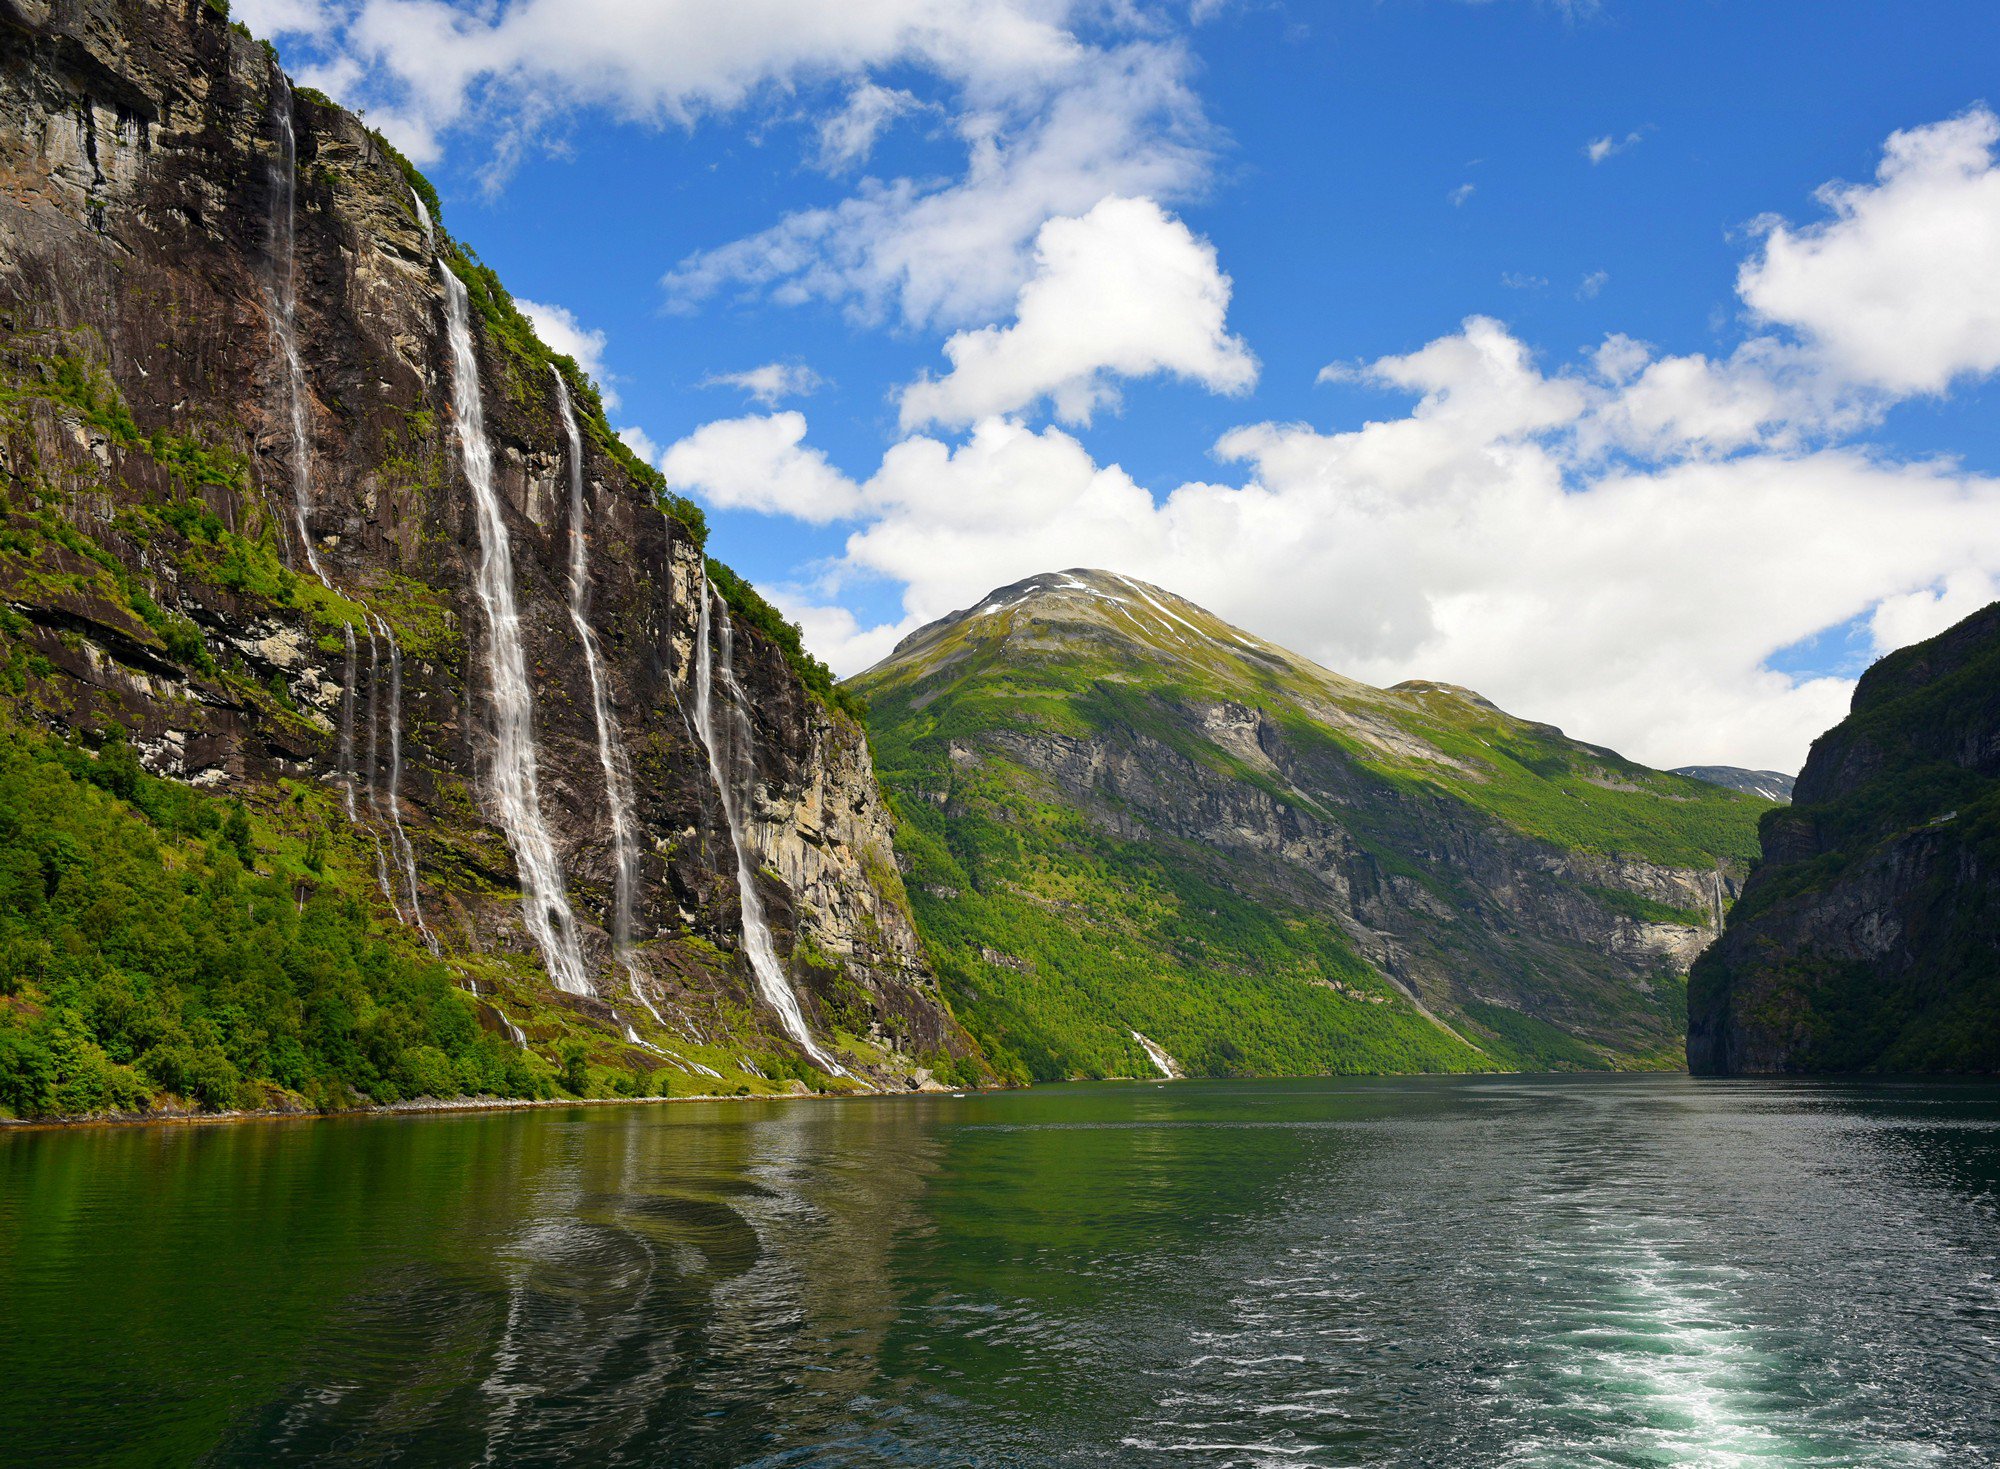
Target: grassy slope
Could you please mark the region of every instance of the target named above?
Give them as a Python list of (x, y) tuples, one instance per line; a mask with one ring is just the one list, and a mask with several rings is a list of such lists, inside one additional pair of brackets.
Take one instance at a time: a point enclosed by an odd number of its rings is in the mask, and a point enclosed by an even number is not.
[[(1041, 775), (1004, 758), (990, 737), (1009, 730), (1095, 739), (1107, 732), (1139, 731), (1219, 775), (1332, 817), (1315, 799), (1205, 737), (1184, 711), (1227, 700), (1268, 710), (1295, 748), (1351, 762), (1385, 787), (1463, 802), (1518, 830), (1564, 848), (1698, 867), (1753, 856), (1762, 801), (1643, 768), (1437, 687), (1391, 695), (1348, 682), (1244, 636), (1191, 605), (1161, 596), (1173, 616), (1135, 599), (1053, 632), (1008, 609), (955, 627), (861, 679), (880, 776), (895, 795), (915, 911), (962, 1015), (988, 1050), (1035, 1076), (1145, 1074), (1149, 1065), (1128, 1031), (1138, 1028), (1194, 1072), (1284, 1072), (1604, 1066), (1604, 1055), (1552, 1026), (1494, 1005), (1466, 1011), (1483, 1055), (1421, 1017), (1357, 955), (1336, 922), (1280, 891), (1246, 890), (1242, 871), (1214, 854), (1170, 840), (1122, 841), (1067, 803)], [(1394, 830), (1374, 830), (1368, 812), (1347, 808), (1337, 818), (1392, 871), (1437, 880), (1396, 854)], [(1664, 991), (1655, 1027), (1678, 1023), (1680, 988)], [(1665, 909), (1627, 915), (1670, 922), (1689, 916)], [(951, 760), (952, 742), (980, 751), (977, 761)], [(1610, 902), (1627, 911), (1645, 902), (1622, 893)]]

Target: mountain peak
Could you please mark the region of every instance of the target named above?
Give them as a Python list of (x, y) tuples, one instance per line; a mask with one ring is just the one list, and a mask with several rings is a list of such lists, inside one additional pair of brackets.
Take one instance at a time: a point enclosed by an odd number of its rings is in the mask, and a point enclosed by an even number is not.
[(1265, 686), (1274, 679), (1347, 696), (1377, 692), (1243, 631), (1183, 597), (1133, 577), (1094, 567), (1041, 573), (994, 589), (978, 602), (924, 625), (900, 641), (888, 658), (859, 676), (874, 683), (924, 677), (985, 652), (1101, 652), (1116, 670), (1170, 667), (1228, 692), (1250, 684)]

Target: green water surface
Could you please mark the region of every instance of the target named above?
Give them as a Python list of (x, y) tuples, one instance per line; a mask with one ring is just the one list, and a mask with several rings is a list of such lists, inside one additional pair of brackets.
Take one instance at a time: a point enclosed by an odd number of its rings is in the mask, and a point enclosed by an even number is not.
[(1295, 1081), (1054, 1087), (1006, 1095), (660, 1106), (0, 1134), (0, 1461), (25, 1464), (1272, 1465), (1983, 1465), (2000, 1459), (2000, 1089), (1970, 1085), (1748, 1084), (1647, 1077)]

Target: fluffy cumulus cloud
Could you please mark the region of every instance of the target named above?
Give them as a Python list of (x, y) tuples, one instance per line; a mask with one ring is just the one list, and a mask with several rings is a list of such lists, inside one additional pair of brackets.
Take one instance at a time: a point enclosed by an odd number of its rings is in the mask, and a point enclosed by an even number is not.
[(981, 89), (981, 100), (962, 107), (951, 121), (967, 158), (962, 174), (948, 179), (866, 178), (852, 196), (833, 205), (798, 211), (756, 234), (700, 252), (678, 263), (664, 278), (670, 302), (687, 309), (724, 292), (761, 294), (788, 305), (815, 300), (841, 304), (862, 321), (897, 319), (922, 328), (987, 322), (1006, 310), (1033, 269), (1033, 243), (1049, 218), (1082, 215), (1111, 194), (1176, 201), (1200, 189), (1212, 161), (1212, 132), (1186, 77), (1192, 64), (1183, 46), (1171, 40), (1145, 39), (1078, 49), (1045, 71), (1016, 77), (1011, 90)]
[(1225, 393), (1246, 393), (1256, 380), (1257, 364), (1246, 345), (1225, 328), (1232, 283), (1219, 269), (1214, 249), (1150, 200), (1113, 197), (1100, 201), (1084, 216), (1049, 220), (1036, 237), (1034, 274), (1019, 291), (1011, 324), (955, 333), (943, 346), (952, 368), (945, 376), (913, 382), (900, 396), (903, 426), (965, 424), (1051, 400), (1057, 417), (1068, 423), (1088, 423), (1095, 409), (1119, 401), (1115, 379), (1170, 375)]
[[(839, 561), (782, 600), (835, 665), (850, 672), (882, 656), (901, 633), (1023, 575), (1070, 565), (1100, 565), (1167, 585), (1338, 670), (1383, 683), (1419, 676), (1470, 684), (1512, 709), (1661, 765), (1703, 760), (1796, 769), (1811, 738), (1843, 714), (1852, 682), (1835, 676), (1798, 681), (1771, 668), (1776, 654), (1832, 628), (1861, 627), (1880, 651), (1935, 632), (2000, 591), (2000, 483), (1945, 461), (1896, 462), (1848, 437), (1896, 398), (1994, 369), (1979, 334), (1984, 286), (1959, 274), (1960, 246), (1997, 223), (1992, 119), (1976, 114), (1892, 138), (1876, 185), (1826, 191), (1831, 219), (1805, 229), (1774, 225), (1743, 275), (1745, 300), (1769, 323), (1726, 356), (1670, 355), (1617, 335), (1574, 364), (1545, 366), (1500, 322), (1478, 316), (1413, 353), (1328, 368), (1325, 376), (1405, 396), (1407, 409), (1345, 430), (1260, 422), (1227, 433), (1215, 448), (1230, 480), (1147, 488), (1061, 428), (990, 415), (957, 442), (921, 434), (894, 445), (867, 479), (847, 478), (810, 447), (799, 414), (710, 425), (668, 451), (670, 473), (719, 504), (760, 503), (854, 526)], [(871, 628), (833, 604), (855, 578), (881, 578), (904, 587), (902, 619)], [(1915, 327), (1891, 352), (1870, 329), (1885, 290)], [(713, 453), (725, 433), (750, 441), (743, 452)]]
[(1738, 284), (1745, 303), (1768, 320), (1797, 330), (1845, 378), (1896, 395), (1940, 392), (1962, 375), (1989, 373), (2000, 367), (2000, 175), (1993, 165), (2000, 120), (1983, 105), (1942, 123), (1898, 132), (1889, 137), (1874, 185), (1830, 184), (1819, 193), (1833, 218), (1801, 229), (1773, 221), (1761, 252), (1743, 265)]
[(661, 470), (675, 485), (698, 486), (707, 502), (718, 508), (761, 511), (819, 523), (848, 518), (862, 508), (858, 488), (829, 464), (820, 451), (802, 446), (808, 424), (800, 412), (783, 412), (709, 423), (657, 456)]
[(702, 380), (700, 387), (733, 387), (768, 408), (787, 398), (810, 395), (824, 384), (821, 376), (803, 363), (773, 362), (739, 372), (714, 374)]
[(639, 123), (686, 125), (756, 107), (809, 124), (808, 162), (834, 175), (859, 171), (896, 119), (922, 111), (963, 155), (956, 171), (859, 179), (847, 199), (790, 213), (745, 238), (721, 241), (673, 265), (663, 280), (670, 302), (690, 308), (720, 293), (839, 303), (860, 317), (953, 327), (993, 319), (1028, 275), (1035, 233), (1049, 217), (1081, 214), (1111, 193), (1176, 200), (1200, 190), (1211, 171), (1215, 134), (1188, 79), (1194, 64), (1184, 36), (1155, 11), (1098, 0), (616, 0), (245, 0), (310, 84), (366, 111), (418, 163), (430, 162), (455, 138), (483, 151), (487, 182), (498, 184), (529, 148), (561, 138), (564, 117), (586, 107)]
[(619, 397), (611, 387), (604, 359), (608, 338), (603, 330), (585, 328), (570, 311), (562, 307), (517, 298), (515, 303), (529, 320), (544, 343), (557, 353), (569, 356), (598, 384), (605, 408), (615, 410), (620, 404)]

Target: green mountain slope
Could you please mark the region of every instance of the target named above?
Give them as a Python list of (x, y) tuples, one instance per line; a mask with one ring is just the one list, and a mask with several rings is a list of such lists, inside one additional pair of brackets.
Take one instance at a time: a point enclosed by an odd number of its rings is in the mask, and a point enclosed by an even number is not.
[(1691, 979), (1688, 1064), (1699, 1073), (2000, 1071), (2000, 604), (1994, 604), (1929, 641), (1890, 654), (1861, 677), (1849, 717), (1815, 743), (1790, 808), (1765, 818), (1764, 852), (1722, 940), (1703, 956)]
[(1469, 691), (1422, 682), (1383, 691), (1330, 673), (1161, 590), (1103, 572), (1075, 571), (1030, 578), (918, 632), (850, 686), (866, 699), (878, 770), (899, 811), (899, 849), (919, 924), (963, 1018), (991, 1053), (1032, 1076), (1150, 1074), (1169, 1064), (1193, 1073), (1513, 1069), (1678, 1063), (1686, 964), (1710, 937), (1756, 847), (1756, 823), (1768, 802), (1636, 764), (1506, 714)]

